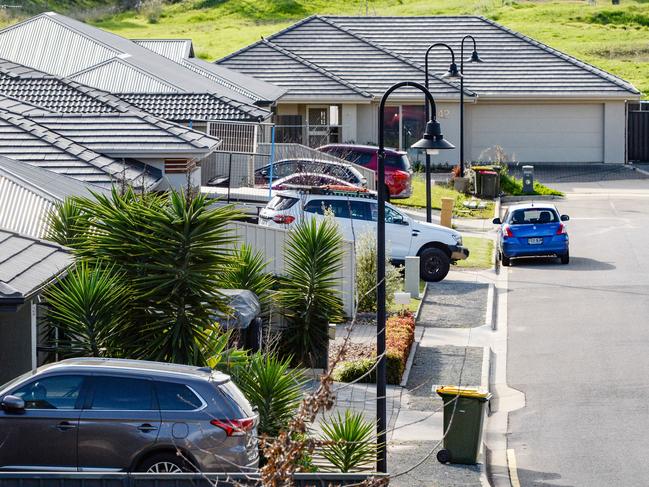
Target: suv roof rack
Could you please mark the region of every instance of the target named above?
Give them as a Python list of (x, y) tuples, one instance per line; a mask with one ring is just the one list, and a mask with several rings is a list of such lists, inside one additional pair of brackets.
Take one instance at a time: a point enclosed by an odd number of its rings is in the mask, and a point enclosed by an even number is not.
[(341, 186), (331, 185), (315, 187), (300, 189), (298, 191), (299, 193), (308, 194), (354, 197), (372, 199), (376, 199), (377, 197), (376, 193), (365, 188), (349, 188)]

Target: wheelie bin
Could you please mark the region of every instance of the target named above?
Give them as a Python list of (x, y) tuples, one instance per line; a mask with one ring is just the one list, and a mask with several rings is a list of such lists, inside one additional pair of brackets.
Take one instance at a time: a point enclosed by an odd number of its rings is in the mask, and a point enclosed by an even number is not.
[(438, 451), (437, 458), (441, 463), (476, 464), (481, 447), (484, 418), (486, 414), (486, 407), (492, 395), (488, 392), (471, 389), (459, 388), (455, 386), (444, 386), (437, 388), (436, 392), (442, 399), (444, 403), (444, 432), (443, 449)]

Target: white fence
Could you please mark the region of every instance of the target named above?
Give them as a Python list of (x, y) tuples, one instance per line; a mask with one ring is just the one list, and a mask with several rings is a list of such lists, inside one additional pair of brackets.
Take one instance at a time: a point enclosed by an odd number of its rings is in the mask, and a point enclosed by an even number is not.
[[(284, 273), (284, 248), (288, 235), (287, 230), (262, 226), (243, 222), (233, 222), (231, 225), (240, 242), (250, 244), (254, 250), (263, 252), (269, 264), (267, 270), (273, 274), (280, 275)], [(355, 282), (355, 267), (354, 244), (349, 241), (343, 241), (343, 258), (342, 267), (337, 276), (339, 293), (343, 303), (346, 316), (352, 316), (356, 291)]]

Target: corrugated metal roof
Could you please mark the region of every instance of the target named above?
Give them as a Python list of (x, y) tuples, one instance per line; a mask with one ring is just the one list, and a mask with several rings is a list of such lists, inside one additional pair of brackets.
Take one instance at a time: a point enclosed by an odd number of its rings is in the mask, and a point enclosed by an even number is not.
[(113, 58), (100, 64), (83, 71), (69, 76), (72, 80), (110, 92), (135, 92), (158, 93), (175, 93), (181, 91), (172, 85), (152, 75), (141, 70), (122, 59)]
[(74, 261), (69, 249), (54, 243), (6, 230), (0, 228), (0, 305), (13, 304), (28, 298), (66, 270)]
[(160, 55), (178, 63), (182, 62), (183, 59), (194, 56), (192, 42), (190, 39), (132, 39), (133, 42)]
[[(262, 97), (278, 92), (276, 87), (270, 87), (265, 83), (257, 81), (255, 92), (260, 98), (252, 99), (242, 94), (245, 88), (234, 90), (173, 61), (129, 40), (59, 14), (49, 12), (32, 18), (0, 31), (0, 56), (53, 74), (70, 76), (86, 84), (111, 91), (117, 91), (111, 76), (118, 80), (124, 92), (168, 92), (172, 86), (174, 91), (192, 93), (213, 93), (246, 103), (253, 103), (261, 99), (273, 101)], [(239, 73), (242, 85), (251, 78)], [(124, 61), (118, 64), (115, 60)]]
[[(484, 18), (472, 16), (392, 17), (356, 17), (313, 16), (216, 62), (288, 88), (289, 92), (283, 99), (311, 97), (315, 99), (327, 96), (329, 89), (323, 78), (313, 80), (298, 70), (296, 77), (289, 74), (294, 63), (287, 61), (291, 54), (378, 97), (393, 83), (405, 80), (424, 80), (424, 58), (427, 47), (436, 42), (447, 42), (459, 57), (461, 40), (467, 34), (475, 36), (483, 63), (465, 63), (465, 88), (483, 97), (612, 97), (638, 96), (639, 92), (629, 83), (615, 76)], [(448, 68), (450, 57), (447, 49), (432, 49), (430, 56), (430, 73), (444, 73)], [(433, 80), (432, 90), (437, 96), (452, 93), (437, 80)], [(287, 55), (282, 57), (270, 52), (272, 46), (279, 46)], [(473, 49), (470, 41), (464, 45), (467, 59)]]
[[(35, 67), (49, 73), (60, 76), (67, 76), (103, 62), (120, 54), (119, 50), (110, 47), (80, 33), (66, 28), (50, 19), (47, 13), (3, 30), (0, 39), (0, 57), (31, 66)], [(29, 45), (29, 49), (24, 48)]]
[(103, 188), (89, 184), (22, 162), (0, 156), (0, 228), (39, 238), (44, 238), (46, 231), (46, 216), (56, 202), (72, 196), (91, 196), (91, 191), (100, 194), (108, 194), (108, 191)]

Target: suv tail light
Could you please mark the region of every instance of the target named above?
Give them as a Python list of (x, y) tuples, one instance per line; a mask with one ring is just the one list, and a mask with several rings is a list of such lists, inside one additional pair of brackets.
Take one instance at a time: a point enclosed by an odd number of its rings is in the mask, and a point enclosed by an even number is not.
[(402, 181), (406, 182), (410, 179), (410, 175), (407, 171), (397, 170), (392, 173), (393, 180), (398, 181)]
[(214, 419), (210, 421), (212, 425), (223, 429), (228, 437), (245, 435), (248, 431), (249, 432), (254, 428), (255, 420), (254, 418), (246, 418), (242, 419)]
[(560, 223), (558, 228), (557, 229), (556, 235), (568, 234), (567, 233), (566, 229), (565, 225), (564, 225)]
[(514, 237), (514, 235), (509, 225), (505, 225), (503, 229), (506, 237)]
[(277, 223), (278, 224), (289, 224), (295, 221), (295, 217), (294, 217), (290, 215), (277, 215), (273, 216), (273, 222)]

